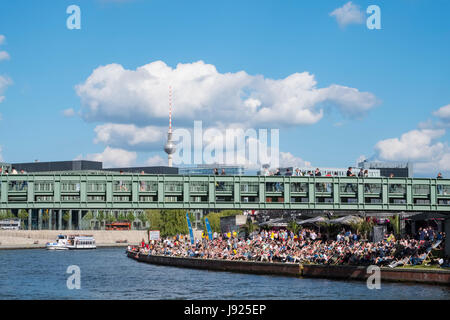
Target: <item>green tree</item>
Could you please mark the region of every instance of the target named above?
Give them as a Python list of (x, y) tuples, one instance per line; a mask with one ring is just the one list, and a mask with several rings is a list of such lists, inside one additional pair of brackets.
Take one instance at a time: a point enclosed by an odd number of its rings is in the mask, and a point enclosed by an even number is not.
[(49, 219), (49, 211), (47, 210), (43, 210), (42, 213), (42, 220), (44, 221), (48, 221)]
[(297, 224), (295, 220), (291, 220), (293, 221), (290, 221), (287, 227), (288, 230), (293, 232), (294, 234), (298, 234), (299, 230), (301, 230), (301, 225)]
[(400, 234), (400, 217), (397, 215), (390, 218), (390, 223), (394, 231), (394, 234), (397, 238)]
[(28, 210), (22, 209), (20, 211), (19, 209), (18, 217), (22, 220), (27, 220), (29, 215), (27, 211)]
[(146, 218), (150, 225), (150, 229), (155, 230), (161, 230), (161, 214), (160, 210), (148, 210), (145, 212), (145, 216)]
[(245, 225), (244, 226), (245, 231), (247, 236), (254, 232), (255, 231), (259, 229), (259, 227), (253, 223), (254, 222), (250, 219), (252, 218), (248, 218)]
[(136, 218), (133, 212), (131, 211), (130, 210), (127, 214), (126, 219), (127, 220), (132, 223), (136, 220)]
[(62, 218), (66, 223), (69, 222), (70, 218), (70, 215), (67, 211), (65, 214), (64, 213)]
[(222, 217), (238, 215), (243, 214), (242, 210), (221, 210), (223, 211), (215, 212), (211, 212), (207, 215), (203, 217), (204, 232), (205, 231), (206, 233), (206, 229), (205, 218), (207, 217), (210, 223), (211, 228), (212, 232), (216, 232), (220, 233), (221, 232), (220, 223), (220, 218)]
[(111, 212), (106, 216), (105, 220), (109, 223), (115, 222), (117, 220), (113, 212)]
[(89, 210), (86, 214), (82, 219), (85, 220), (92, 220), (94, 218), (93, 213)]
[(12, 214), (11, 210), (1, 210), (0, 213), (0, 220), (3, 219), (8, 219), (13, 218), (15, 217), (13, 213)]
[(142, 226), (145, 226), (146, 224), (149, 220), (148, 216), (146, 212), (143, 212), (139, 214), (138, 219), (142, 222)]
[(127, 216), (122, 212), (120, 212), (117, 219), (119, 221), (123, 221), (127, 220)]

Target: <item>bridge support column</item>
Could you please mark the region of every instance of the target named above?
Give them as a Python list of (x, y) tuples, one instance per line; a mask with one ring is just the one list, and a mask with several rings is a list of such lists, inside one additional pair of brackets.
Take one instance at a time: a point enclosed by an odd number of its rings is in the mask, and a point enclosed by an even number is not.
[(28, 209), (28, 230), (32, 230), (32, 209)]
[(416, 226), (415, 221), (411, 221), (411, 230), (412, 236), (415, 236), (416, 232)]
[(446, 256), (450, 256), (450, 218), (449, 218), (444, 221), (445, 236), (446, 234), (445, 243), (445, 252)]
[(78, 210), (78, 228), (76, 229), (81, 230), (81, 226), (82, 214), (82, 210)]
[(400, 230), (399, 231), (401, 236), (404, 237), (405, 233), (405, 222), (404, 218), (402, 214), (400, 214), (399, 217)]
[(68, 229), (71, 230), (72, 230), (72, 210), (69, 210), (69, 214)]
[(43, 209), (38, 209), (38, 230), (42, 230), (42, 219)]
[(62, 230), (62, 210), (60, 209), (56, 212), (58, 212), (58, 229), (61, 230)]

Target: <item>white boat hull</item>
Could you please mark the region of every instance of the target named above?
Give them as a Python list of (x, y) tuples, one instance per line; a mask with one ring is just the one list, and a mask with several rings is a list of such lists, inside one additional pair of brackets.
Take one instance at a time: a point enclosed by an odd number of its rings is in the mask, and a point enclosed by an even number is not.
[(51, 250), (68, 250), (68, 248), (59, 244), (55, 244), (51, 243), (46, 245), (46, 249)]

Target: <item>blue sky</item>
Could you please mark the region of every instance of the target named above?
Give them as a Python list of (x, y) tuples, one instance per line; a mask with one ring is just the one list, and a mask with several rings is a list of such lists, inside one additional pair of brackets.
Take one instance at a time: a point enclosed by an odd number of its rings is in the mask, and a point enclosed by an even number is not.
[[(98, 83), (90, 87), (86, 81), (98, 67), (118, 64), (125, 70), (132, 70), (159, 60), (174, 70), (180, 64), (194, 64), (192, 72), (204, 67), (193, 63), (201, 61), (216, 68), (217, 75), (214, 86), (206, 88), (201, 94), (211, 94), (203, 100), (196, 100), (200, 92), (192, 91), (192, 103), (209, 101), (208, 108), (193, 112), (188, 104), (174, 98), (174, 125), (192, 126), (193, 120), (203, 120), (204, 127), (226, 127), (232, 125), (247, 127), (280, 129), (280, 150), (287, 161), (308, 162), (315, 166), (344, 167), (353, 164), (362, 155), (383, 160), (410, 160), (416, 163), (417, 176), (434, 176), (438, 170), (450, 175), (450, 151), (448, 146), (450, 117), (450, 49), (450, 2), (444, 0), (352, 1), (352, 5), (363, 13), (364, 20), (341, 26), (331, 12), (346, 5), (347, 1), (150, 1), (144, 0), (46, 1), (17, 0), (0, 2), (0, 35), (4, 36), (0, 50), (7, 52), (9, 58), (0, 59), (0, 74), (7, 83), (0, 86), (0, 155), (3, 161), (14, 162), (64, 160), (79, 158), (103, 160), (111, 165), (159, 164), (166, 157), (161, 151), (168, 120), (158, 105), (143, 101), (147, 93), (138, 92), (141, 98), (135, 107), (145, 109), (141, 115), (125, 101), (116, 101), (123, 95), (109, 77), (119, 77), (123, 88), (140, 87), (139, 79), (130, 79), (118, 70), (107, 73), (99, 69), (100, 78), (118, 92), (106, 98), (92, 91)], [(221, 75), (229, 73), (236, 76), (230, 80), (230, 92), (240, 89), (238, 71), (244, 71), (248, 75), (244, 82), (254, 98), (281, 118), (243, 112), (241, 119), (223, 117), (227, 107), (233, 113), (241, 107), (242, 101), (222, 104), (223, 93), (213, 94), (221, 83)], [(333, 95), (325, 89), (312, 105), (297, 101), (291, 106), (284, 106), (284, 96), (273, 94), (264, 101), (264, 91), (275, 89), (256, 78), (279, 80), (301, 72), (312, 74), (315, 84), (304, 92), (295, 85), (284, 93), (287, 97), (302, 96), (337, 84), (340, 88)], [(369, 30), (366, 26), (366, 8), (373, 3), (381, 8), (381, 30)], [(68, 30), (66, 8), (73, 3), (81, 8), (81, 30)], [(146, 126), (162, 132), (133, 146), (127, 141), (136, 137)], [(300, 116), (293, 120), (298, 110), (323, 113), (320, 119), (306, 121)], [(181, 82), (186, 86), (174, 88), (175, 98), (190, 84), (197, 88), (196, 83)], [(90, 102), (101, 105), (93, 117)], [(125, 135), (118, 124), (133, 126)], [(311, 79), (301, 76), (299, 87)], [(130, 116), (121, 119), (121, 109)], [(167, 105), (161, 95), (149, 96), (158, 98)], [(115, 117), (110, 117), (109, 110), (117, 112)], [(76, 85), (84, 85), (81, 93)], [(150, 85), (144, 92), (153, 91)]]

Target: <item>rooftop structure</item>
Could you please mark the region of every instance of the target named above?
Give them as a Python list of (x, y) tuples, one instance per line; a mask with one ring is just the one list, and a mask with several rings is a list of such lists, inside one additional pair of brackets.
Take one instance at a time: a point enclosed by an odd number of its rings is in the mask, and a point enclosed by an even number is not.
[(147, 166), (145, 167), (133, 167), (115, 168), (111, 168), (103, 169), (104, 171), (115, 172), (120, 172), (120, 171), (128, 173), (139, 173), (143, 172), (146, 174), (178, 174), (179, 169), (175, 167), (163, 166)]
[(389, 177), (392, 173), (396, 177), (413, 177), (413, 164), (409, 162), (393, 162), (371, 161), (365, 160), (357, 164), (358, 166), (364, 169), (378, 169), (380, 172), (380, 176), (385, 177)]
[(63, 161), (41, 162), (19, 163), (14, 163), (10, 165), (18, 171), (23, 170), (27, 172), (40, 172), (63, 171), (72, 171), (95, 170), (102, 170), (102, 162), (95, 161), (81, 160), (74, 160), (70, 161)]

